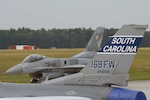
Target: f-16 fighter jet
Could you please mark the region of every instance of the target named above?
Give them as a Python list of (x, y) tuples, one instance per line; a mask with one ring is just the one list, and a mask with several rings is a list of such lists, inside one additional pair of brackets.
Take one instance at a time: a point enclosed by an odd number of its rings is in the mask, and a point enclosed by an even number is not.
[[(88, 63), (80, 72), (73, 74), (45, 81), (40, 84), (28, 84), (6, 83), (0, 83), (0, 97), (2, 97), (0, 100), (18, 100), (17, 96), (18, 97), (22, 97), (19, 99), (26, 100), (48, 100), (48, 98), (51, 100), (62, 100), (69, 98), (73, 100), (91, 100), (89, 99), (96, 100), (146, 100), (145, 94), (143, 92), (135, 90), (131, 90), (113, 86), (111, 85), (122, 86), (127, 86), (128, 80), (129, 80), (129, 76), (128, 72), (130, 68), (135, 55), (136, 55), (139, 45), (145, 32), (145, 29), (149, 26), (145, 25), (125, 25), (118, 31), (117, 31), (115, 35), (111, 36), (107, 43), (102, 47)], [(44, 96), (48, 96), (49, 97), (44, 97)]]
[(50, 58), (42, 55), (36, 54), (32, 54), (28, 56), (20, 63), (7, 70), (5, 73), (8, 74), (18, 74), (29, 73), (29, 74), (32, 79), (31, 78), (31, 83), (36, 83), (41, 82), (47, 80), (53, 79), (58, 77), (79, 72), (90, 60), (92, 58), (93, 58), (96, 53), (100, 48), (102, 41), (104, 30), (104, 28), (100, 27), (98, 27), (91, 38), (84, 51), (72, 57), (68, 58)]

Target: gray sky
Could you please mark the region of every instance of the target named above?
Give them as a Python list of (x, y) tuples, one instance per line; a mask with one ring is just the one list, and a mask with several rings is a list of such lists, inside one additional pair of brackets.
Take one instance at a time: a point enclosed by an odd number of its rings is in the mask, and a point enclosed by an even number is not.
[(105, 27), (108, 28), (119, 28), (124, 24), (148, 24), (150, 27), (150, 0), (0, 0), (0, 29), (6, 29), (23, 27), (27, 27), (33, 29), (38, 29), (43, 28), (47, 29), (58, 28), (74, 28), (81, 27), (90, 28), (90, 27), (94, 29), (99, 26)]

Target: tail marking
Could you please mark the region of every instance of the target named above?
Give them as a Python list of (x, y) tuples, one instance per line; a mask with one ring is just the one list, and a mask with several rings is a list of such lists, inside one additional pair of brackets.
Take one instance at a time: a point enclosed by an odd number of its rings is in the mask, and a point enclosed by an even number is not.
[(141, 41), (143, 36), (121, 36), (117, 35), (119, 36), (112, 36), (109, 40), (109, 42), (98, 52), (102, 52), (115, 53), (136, 53), (139, 45)]
[(112, 60), (101, 61), (103, 60), (93, 60), (92, 63), (92, 68), (97, 69), (103, 69), (101, 68), (108, 69), (106, 68), (114, 69), (116, 63), (115, 60), (111, 61)]

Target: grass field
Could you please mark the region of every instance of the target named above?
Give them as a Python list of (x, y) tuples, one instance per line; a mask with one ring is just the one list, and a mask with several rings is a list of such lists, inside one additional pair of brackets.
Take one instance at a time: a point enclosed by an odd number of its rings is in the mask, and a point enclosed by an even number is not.
[[(40, 49), (38, 50), (5, 50), (0, 50), (0, 81), (3, 82), (14, 82), (25, 83), (29, 83), (30, 78), (27, 74), (19, 75), (5, 75), (4, 72), (9, 68), (21, 62), (27, 55), (32, 54), (41, 54), (46, 56), (51, 57), (61, 58), (70, 57), (74, 55), (83, 51), (85, 49)], [(131, 68), (129, 72), (130, 76), (130, 80), (150, 80), (150, 48), (140, 48), (135, 58)]]

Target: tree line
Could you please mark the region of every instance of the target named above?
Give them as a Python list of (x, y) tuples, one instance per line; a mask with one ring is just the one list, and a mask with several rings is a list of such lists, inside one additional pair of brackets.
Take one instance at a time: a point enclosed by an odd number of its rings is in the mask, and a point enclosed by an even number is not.
[[(43, 28), (37, 30), (29, 29), (31, 28), (27, 28), (21, 27), (23, 28), (14, 29), (2, 30), (1, 28), (0, 33), (0, 49), (8, 49), (9, 46), (14, 45), (32, 45), (36, 46), (40, 48), (49, 48), (53, 47), (60, 48), (83, 48), (86, 46), (94, 31), (93, 29), (89, 28), (83, 28), (65, 29), (49, 29), (47, 30)], [(103, 46), (107, 41), (109, 36), (111, 36), (119, 29), (115, 29), (111, 28), (112, 29), (105, 29), (102, 44)], [(150, 47), (150, 41), (149, 43), (150, 35), (150, 31), (146, 32), (141, 44), (141, 47)]]

